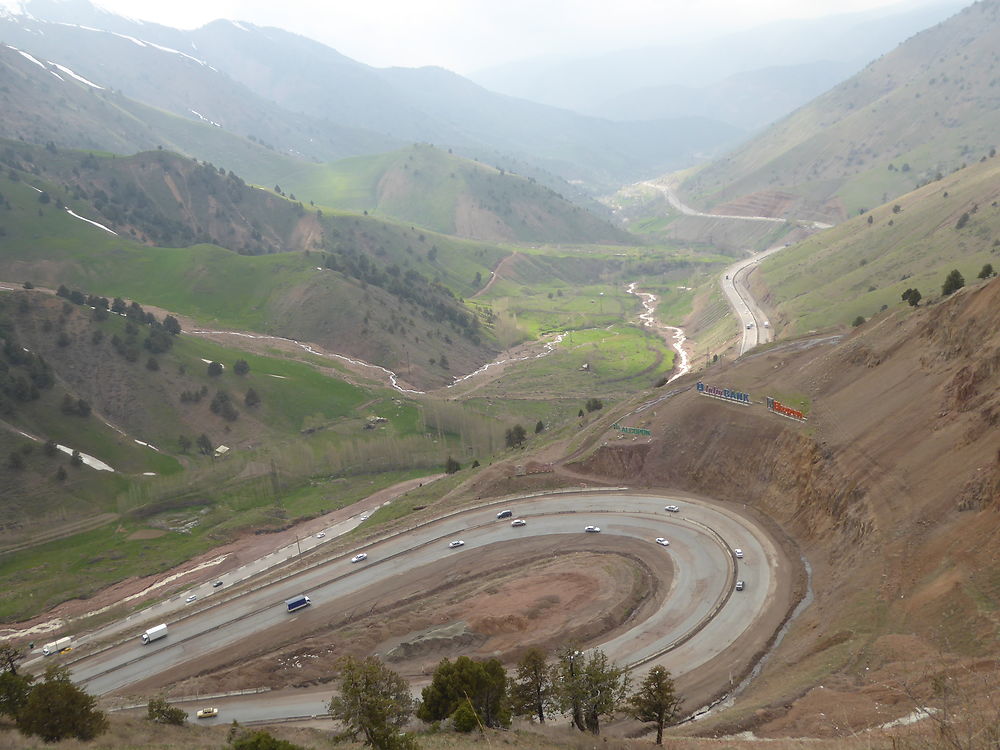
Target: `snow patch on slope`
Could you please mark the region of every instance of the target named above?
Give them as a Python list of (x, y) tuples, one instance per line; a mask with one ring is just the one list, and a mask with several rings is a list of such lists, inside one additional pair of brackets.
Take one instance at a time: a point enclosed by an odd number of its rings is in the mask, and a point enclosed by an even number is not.
[(104, 90), (104, 87), (97, 84), (76, 73), (67, 67), (58, 63), (55, 63), (50, 61), (53, 66), (67, 75), (86, 85), (99, 90)]

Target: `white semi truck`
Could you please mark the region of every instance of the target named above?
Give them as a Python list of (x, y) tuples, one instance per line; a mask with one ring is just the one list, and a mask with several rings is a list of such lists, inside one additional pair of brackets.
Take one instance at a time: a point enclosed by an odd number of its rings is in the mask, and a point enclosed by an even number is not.
[(141, 637), (143, 644), (148, 644), (154, 641), (167, 636), (168, 632), (166, 624), (160, 624), (145, 631)]
[(70, 650), (72, 647), (72, 638), (68, 636), (44, 645), (42, 649), (43, 656), (46, 656)]

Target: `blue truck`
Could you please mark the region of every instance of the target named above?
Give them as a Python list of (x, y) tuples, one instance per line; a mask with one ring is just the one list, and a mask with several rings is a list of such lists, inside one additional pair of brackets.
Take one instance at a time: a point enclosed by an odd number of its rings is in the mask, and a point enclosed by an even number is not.
[(292, 612), (310, 605), (312, 600), (307, 596), (303, 594), (301, 594), (284, 601), (288, 612)]

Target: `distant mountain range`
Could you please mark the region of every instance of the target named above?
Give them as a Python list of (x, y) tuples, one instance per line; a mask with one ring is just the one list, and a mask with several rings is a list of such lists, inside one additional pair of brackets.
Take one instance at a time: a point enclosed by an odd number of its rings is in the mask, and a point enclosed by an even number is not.
[(720, 213), (751, 213), (837, 221), (879, 205), (970, 163), (991, 157), (1000, 139), (1000, 73), (996, 52), (1000, 47), (1000, 1), (982, 0), (941, 23), (920, 33), (866, 68), (687, 179), (681, 187), (690, 201)]
[(755, 130), (776, 120), (889, 51), (910, 36), (942, 20), (969, 4), (968, 0), (945, 0), (920, 5), (910, 2), (867, 11), (812, 19), (771, 22), (762, 14), (759, 27), (714, 38), (622, 50), (586, 58), (562, 60), (526, 60), (476, 72), (470, 77), (488, 89), (596, 116), (622, 120), (699, 116), (725, 122), (743, 131)]
[[(214, 127), (300, 160), (322, 161), (389, 150), (406, 143), (430, 142), (491, 163), (516, 158), (560, 176), (598, 189), (687, 165), (695, 153), (710, 153), (741, 136), (737, 128), (700, 117), (621, 122), (587, 116), (495, 93), (441, 68), (378, 69), (356, 62), (317, 42), (282, 30), (220, 20), (190, 32), (134, 21), (101, 11), (84, 0), (57, 2), (31, 0), (22, 15), (0, 14), (0, 39), (48, 66), (60, 65), (95, 84), (147, 106)], [(49, 136), (71, 147), (71, 133), (59, 131)], [(8, 127), (0, 136), (20, 137)]]

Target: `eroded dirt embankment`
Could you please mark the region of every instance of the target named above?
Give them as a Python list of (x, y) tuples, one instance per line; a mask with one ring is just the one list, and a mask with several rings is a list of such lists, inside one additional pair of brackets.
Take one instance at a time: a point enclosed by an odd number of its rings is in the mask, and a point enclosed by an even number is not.
[(731, 502), (750, 505), (766, 513), (799, 538), (820, 538), (835, 532), (845, 541), (860, 542), (872, 529), (874, 522), (863, 487), (846, 477), (851, 470), (802, 430), (791, 429), (779, 418), (692, 395), (686, 399), (685, 421), (665, 426), (660, 438), (648, 444), (609, 443), (572, 468), (583, 473), (625, 484), (668, 487)]
[[(612, 432), (594, 438), (602, 443), (591, 455), (566, 467), (581, 477), (638, 487), (666, 487), (749, 506), (777, 522), (799, 545), (813, 566), (815, 602), (798, 620), (747, 698), (755, 715), (747, 714), (744, 725), (778, 734), (813, 733), (817, 727), (804, 724), (815, 712), (793, 710), (799, 697), (815, 708), (820, 682), (835, 702), (850, 694), (853, 709), (841, 724), (852, 731), (876, 722), (888, 674), (926, 682), (966, 655), (1000, 658), (996, 613), (1000, 606), (1000, 444), (1000, 280), (968, 289), (928, 308), (885, 313), (845, 336), (813, 345), (784, 343), (700, 374), (705, 383), (751, 393), (755, 404), (743, 407), (699, 395), (694, 389), (671, 398), (642, 422), (654, 434), (647, 443), (620, 439)], [(804, 424), (769, 413), (761, 402), (770, 395), (808, 413)], [(905, 635), (912, 643), (905, 652), (887, 647)]]

